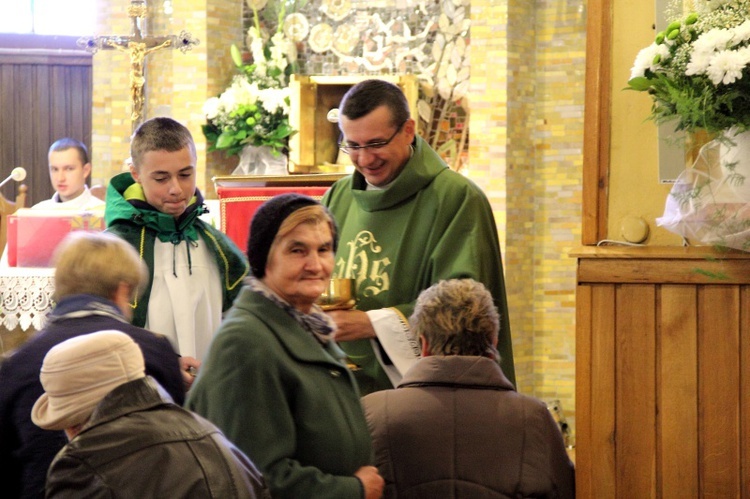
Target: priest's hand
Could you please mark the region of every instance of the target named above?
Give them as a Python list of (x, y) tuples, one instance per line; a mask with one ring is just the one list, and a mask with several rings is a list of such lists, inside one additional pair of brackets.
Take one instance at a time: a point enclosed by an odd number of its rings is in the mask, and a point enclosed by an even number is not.
[(368, 316), (364, 311), (356, 310), (335, 310), (327, 312), (332, 319), (337, 324), (338, 328), (334, 335), (334, 339), (339, 342), (356, 340), (357, 339), (367, 339), (376, 337), (376, 333)]

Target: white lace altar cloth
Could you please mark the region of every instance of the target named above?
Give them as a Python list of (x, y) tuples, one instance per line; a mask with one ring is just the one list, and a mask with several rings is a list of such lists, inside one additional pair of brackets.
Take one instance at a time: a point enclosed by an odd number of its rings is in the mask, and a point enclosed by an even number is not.
[(47, 315), (54, 305), (52, 298), (54, 290), (54, 268), (32, 268), (6, 267), (0, 269), (0, 327), (12, 330), (19, 326), (25, 331), (31, 328), (38, 330), (42, 329)]

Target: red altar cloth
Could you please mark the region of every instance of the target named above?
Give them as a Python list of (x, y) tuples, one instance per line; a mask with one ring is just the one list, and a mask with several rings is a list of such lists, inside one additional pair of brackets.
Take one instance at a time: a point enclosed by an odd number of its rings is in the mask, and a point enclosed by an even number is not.
[(273, 196), (290, 192), (294, 192), (307, 195), (319, 201), (329, 186), (314, 186), (310, 187), (292, 186), (284, 187), (217, 187), (217, 194), (220, 200), (221, 220), (221, 230), (231, 238), (243, 252), (247, 250), (247, 242), (249, 235), (249, 226), (253, 215), (259, 206)]
[(105, 229), (103, 216), (103, 212), (92, 212), (64, 210), (43, 210), (19, 209), (15, 214), (8, 217), (7, 246), (9, 267), (49, 267), (55, 248), (69, 232), (76, 230), (101, 231)]

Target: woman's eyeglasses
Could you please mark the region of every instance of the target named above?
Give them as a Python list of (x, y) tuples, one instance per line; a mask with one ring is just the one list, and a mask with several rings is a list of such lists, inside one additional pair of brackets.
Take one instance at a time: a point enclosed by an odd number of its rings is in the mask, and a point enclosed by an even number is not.
[(349, 145), (342, 139), (339, 144), (339, 149), (345, 153), (350, 154), (358, 152), (366, 149), (375, 150), (380, 149), (386, 146), (396, 137), (403, 127), (407, 120), (404, 120), (397, 128), (391, 137), (384, 141), (376, 142), (369, 143), (364, 145)]

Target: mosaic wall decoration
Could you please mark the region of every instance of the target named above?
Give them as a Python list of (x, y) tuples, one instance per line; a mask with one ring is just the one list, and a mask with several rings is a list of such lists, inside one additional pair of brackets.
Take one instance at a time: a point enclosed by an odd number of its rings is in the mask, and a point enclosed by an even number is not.
[(468, 158), (468, 113), (465, 96), (469, 88), (470, 14), (470, 0), (392, 0), (382, 1), (340, 0), (283, 1), (277, 0), (245, 0), (244, 29), (249, 30), (257, 21), (267, 38), (280, 30), (293, 42), (297, 52), (298, 73), (309, 75), (351, 75), (416, 74), (420, 82), (419, 118), (418, 131), (444, 158), (453, 169), (460, 170)]

